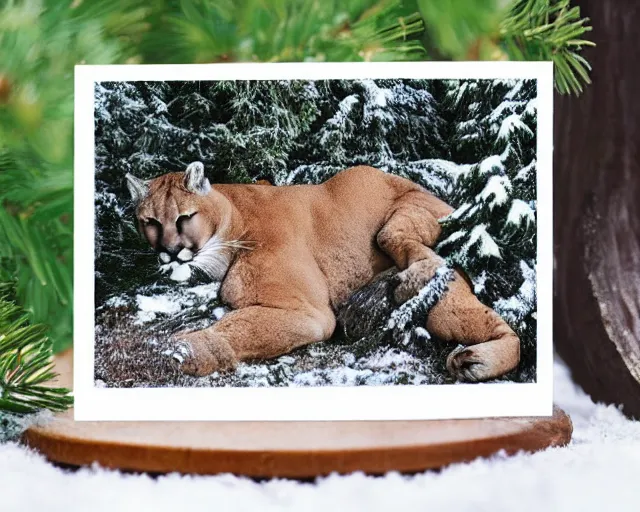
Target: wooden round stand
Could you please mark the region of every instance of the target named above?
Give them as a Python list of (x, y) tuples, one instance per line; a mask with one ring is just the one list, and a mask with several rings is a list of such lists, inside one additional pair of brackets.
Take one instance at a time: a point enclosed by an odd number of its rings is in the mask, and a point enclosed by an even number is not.
[[(166, 473), (173, 472), (206, 474), (231, 473), (253, 477), (280, 477), (309, 478), (334, 472), (343, 473), (361, 471), (372, 474), (379, 474), (389, 471), (416, 472), (491, 455), (501, 450), (511, 454), (521, 450), (534, 451), (567, 444), (571, 438), (572, 426), (567, 414), (556, 408), (551, 418), (501, 418), (466, 420), (417, 421), (319, 422), (73, 422), (73, 411), (67, 411), (45, 426), (31, 428), (25, 434), (24, 441), (53, 461), (73, 465), (84, 465), (96, 462), (104, 467), (126, 470)], [(60, 385), (71, 387), (72, 354), (68, 353), (57, 359)]]

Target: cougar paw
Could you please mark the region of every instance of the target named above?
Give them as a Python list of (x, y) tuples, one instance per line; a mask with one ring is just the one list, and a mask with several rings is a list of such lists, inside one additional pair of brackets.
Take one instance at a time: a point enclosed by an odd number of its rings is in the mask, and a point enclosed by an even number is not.
[(450, 374), (455, 377), (458, 381), (467, 382), (478, 382), (487, 380), (491, 378), (490, 366), (475, 352), (473, 347), (465, 346), (460, 346), (453, 350), (447, 358), (446, 366)]
[(217, 371), (225, 371), (235, 369), (237, 362), (237, 358), (229, 343), (221, 337), (199, 331), (187, 333), (179, 333), (173, 337), (173, 341), (182, 355), (182, 362), (180, 366), (180, 370), (187, 375), (198, 376), (204, 376), (209, 375)]

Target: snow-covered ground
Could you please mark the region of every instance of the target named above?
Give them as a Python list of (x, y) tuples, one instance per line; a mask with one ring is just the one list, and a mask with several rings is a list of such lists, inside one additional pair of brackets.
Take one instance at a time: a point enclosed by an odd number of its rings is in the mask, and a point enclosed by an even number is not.
[[(184, 329), (199, 329), (213, 324), (229, 311), (218, 302), (218, 283), (201, 285), (173, 285), (145, 287), (130, 294), (111, 297), (98, 311), (96, 331), (96, 358), (95, 373), (96, 385), (100, 387), (146, 387), (169, 386), (193, 387), (224, 386), (335, 386), (405, 384), (440, 384), (453, 381), (444, 368), (446, 355), (456, 346), (429, 339), (425, 329), (418, 329), (414, 336), (395, 343), (391, 338), (380, 343), (378, 338), (349, 339), (340, 331), (329, 341), (308, 346), (273, 360), (241, 363), (235, 372), (197, 378), (184, 375), (178, 370), (184, 356), (170, 340), (171, 333)], [(397, 315), (391, 317), (391, 324), (411, 321), (410, 302), (406, 307), (397, 309)], [(440, 275), (435, 282), (439, 294), (445, 289), (446, 281)]]
[(154, 510), (158, 512), (197, 508), (225, 511), (287, 511), (304, 512), (342, 510), (371, 512), (395, 510), (412, 511), (438, 510), (480, 512), (601, 511), (636, 512), (639, 504), (638, 476), (640, 472), (640, 423), (627, 420), (615, 406), (595, 405), (571, 380), (568, 370), (559, 361), (555, 366), (554, 401), (570, 415), (574, 425), (573, 439), (567, 447), (550, 449), (535, 454), (501, 455), (410, 476), (391, 473), (381, 477), (371, 477), (358, 473), (343, 476), (334, 475), (309, 482), (275, 479), (260, 482), (230, 475), (211, 476), (171, 475), (155, 477), (143, 474), (125, 474), (93, 466), (76, 471), (57, 468), (32, 451), (15, 444), (0, 445), (0, 486), (3, 490), (0, 507), (3, 512), (37, 510), (70, 512), (91, 510), (97, 512)]

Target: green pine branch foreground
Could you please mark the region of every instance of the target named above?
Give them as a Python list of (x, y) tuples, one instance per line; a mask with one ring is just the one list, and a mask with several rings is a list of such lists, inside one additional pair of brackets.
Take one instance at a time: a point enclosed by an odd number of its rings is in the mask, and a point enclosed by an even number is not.
[[(591, 44), (585, 37), (591, 27), (569, 0), (458, 0), (447, 2), (432, 0), (174, 0), (150, 2), (143, 0), (7, 0), (0, 2), (0, 210), (0, 282), (16, 282), (16, 302), (24, 308), (30, 323), (46, 325), (56, 353), (71, 344), (73, 241), (73, 70), (74, 64), (155, 63), (191, 63), (245, 61), (339, 61), (458, 60), (554, 60), (558, 92), (578, 94), (589, 81), (589, 66), (580, 51)], [(10, 364), (26, 365), (24, 352)], [(9, 364), (8, 354), (0, 353), (0, 364)], [(54, 404), (42, 398), (38, 405), (49, 408)], [(0, 325), (0, 336), (7, 336), (7, 325)], [(18, 330), (18, 338), (36, 331)]]
[(4, 437), (3, 430), (11, 430), (10, 425), (17, 422), (13, 418), (33, 414), (43, 409), (60, 411), (69, 407), (73, 400), (68, 389), (52, 387), (46, 384), (56, 376), (53, 370), (52, 355), (52, 343), (45, 335), (46, 327), (41, 325), (31, 325), (25, 312), (9, 300), (10, 286), (3, 283), (0, 287), (0, 440)]

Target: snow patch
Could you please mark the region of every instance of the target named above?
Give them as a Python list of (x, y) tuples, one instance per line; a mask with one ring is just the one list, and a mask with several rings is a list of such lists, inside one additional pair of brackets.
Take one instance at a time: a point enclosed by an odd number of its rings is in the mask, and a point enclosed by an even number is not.
[(418, 293), (392, 312), (386, 328), (398, 332), (406, 331), (407, 325), (413, 323), (415, 316), (421, 312), (426, 313), (440, 298), (447, 289), (449, 282), (453, 279), (454, 275), (453, 271), (444, 265), (437, 269), (434, 276)]
[(514, 101), (508, 100), (502, 102), (498, 107), (494, 109), (492, 113), (489, 115), (488, 120), (492, 123), (499, 123), (503, 116), (516, 113), (524, 104), (524, 101)]
[(137, 315), (137, 319), (136, 324), (140, 324), (155, 320), (158, 314), (172, 315), (179, 312), (181, 308), (180, 304), (168, 295), (149, 296), (137, 295), (136, 297), (136, 301), (139, 311)]
[(477, 123), (478, 123), (477, 119), (472, 118), (465, 121), (459, 122), (457, 125), (457, 131), (460, 132), (465, 132), (472, 129), (477, 128)]
[(199, 285), (186, 289), (186, 291), (204, 299), (213, 300), (217, 298), (220, 286), (219, 282), (206, 283), (208, 284)]
[[(207, 311), (207, 304), (217, 300), (220, 283), (215, 282), (189, 287), (178, 287), (170, 288), (164, 293), (152, 294), (156, 287), (145, 288), (145, 293), (138, 293), (135, 300), (137, 311), (134, 324), (139, 326), (156, 320), (159, 315), (170, 318), (182, 313), (187, 310)], [(110, 301), (120, 300), (125, 301), (120, 297), (113, 297)]]
[(486, 225), (481, 224), (473, 228), (471, 232), (468, 240), (463, 247), (463, 252), (468, 253), (469, 250), (474, 244), (479, 243), (479, 255), (486, 257), (494, 257), (502, 259), (501, 251), (491, 235), (487, 232)]
[(338, 106), (338, 110), (334, 117), (327, 122), (328, 125), (332, 125), (335, 127), (339, 127), (343, 126), (348, 117), (355, 105), (357, 105), (360, 101), (357, 95), (350, 95), (345, 98), (340, 102)]
[(539, 98), (535, 97), (527, 103), (525, 110), (525, 113), (531, 116), (532, 116), (536, 115), (537, 111), (538, 103), (538, 99)]
[(366, 80), (362, 80), (361, 83), (364, 87), (366, 91), (367, 101), (370, 105), (377, 107), (382, 108), (387, 106), (387, 102), (392, 98), (392, 92), (388, 89), (382, 88), (375, 84), (374, 80), (368, 79)]
[(520, 263), (520, 268), (524, 279), (517, 293), (510, 297), (500, 299), (494, 302), (493, 307), (497, 313), (501, 315), (509, 324), (513, 326), (517, 325), (524, 320), (528, 314), (535, 318), (536, 310), (536, 272), (535, 267), (522, 260)]
[(534, 158), (528, 165), (523, 168), (519, 170), (514, 179), (514, 181), (526, 181), (529, 177), (532, 172), (535, 173), (536, 161)]
[(112, 308), (123, 307), (129, 305), (130, 301), (126, 295), (121, 295), (112, 297), (105, 301), (105, 306)]
[(504, 85), (505, 85), (511, 89), (505, 95), (505, 99), (511, 100), (517, 97), (520, 93), (524, 84), (524, 80), (504, 80), (500, 81), (495, 82)]
[(526, 202), (519, 199), (515, 199), (512, 204), (507, 217), (506, 224), (511, 224), (517, 226), (521, 225), (523, 223), (530, 224), (535, 224), (535, 213)]
[(220, 320), (227, 312), (225, 308), (221, 307), (220, 307), (213, 309), (213, 314), (216, 319), (216, 320)]
[(191, 277), (191, 272), (190, 265), (186, 264), (182, 264), (184, 265), (180, 265), (173, 269), (173, 271), (170, 277), (172, 280), (181, 282), (186, 281)]
[(512, 114), (503, 120), (499, 129), (497, 137), (498, 140), (505, 140), (509, 138), (513, 132), (520, 130), (532, 136), (534, 134), (529, 127), (521, 120), (521, 116), (516, 114)]
[(531, 303), (535, 302), (536, 298), (536, 271), (535, 267), (528, 264), (523, 259), (520, 263), (520, 267), (524, 280), (519, 292), (525, 300)]
[(462, 238), (466, 235), (467, 231), (461, 230), (453, 233), (438, 245), (442, 246), (453, 243), (458, 240)]
[(502, 161), (498, 155), (494, 155), (484, 159), (480, 164), (479, 170), (480, 174), (485, 174), (490, 172), (496, 170), (500, 172), (504, 172), (505, 168)]
[(441, 159), (426, 159), (417, 161), (405, 163), (398, 166), (405, 176), (425, 187), (440, 197), (446, 196), (452, 192), (457, 179), (461, 176), (467, 175), (472, 169), (474, 165), (466, 164), (457, 164), (453, 162)]
[(476, 277), (473, 281), (474, 293), (477, 295), (485, 291), (485, 287), (488, 276), (486, 270), (483, 270), (480, 275)]
[[(490, 177), (482, 191), (476, 196), (476, 200), (480, 202), (486, 201), (491, 211), (497, 206), (504, 204), (507, 200), (509, 196), (509, 192), (511, 189), (511, 183), (507, 176), (495, 175)], [(490, 202), (489, 200), (493, 195), (493, 198)]]
[[(410, 363), (414, 361), (415, 358), (406, 352), (393, 348), (385, 350), (379, 351), (369, 358), (362, 361), (363, 366), (368, 369), (375, 370), (379, 370), (392, 368), (405, 367)], [(426, 329), (422, 328), (418, 328), (427, 333)]]
[(420, 338), (425, 339), (427, 340), (431, 338), (430, 334), (429, 333), (425, 328), (421, 327), (417, 327), (414, 329), (414, 333)]

